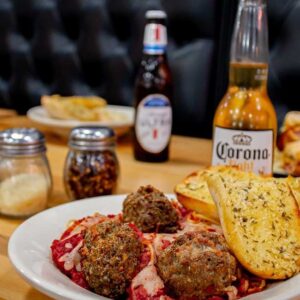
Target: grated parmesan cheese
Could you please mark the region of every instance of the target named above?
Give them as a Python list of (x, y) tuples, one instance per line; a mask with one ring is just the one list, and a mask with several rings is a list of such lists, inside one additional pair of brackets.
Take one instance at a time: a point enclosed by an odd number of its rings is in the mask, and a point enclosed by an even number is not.
[(149, 264), (151, 265), (146, 266), (141, 272), (137, 274), (137, 276), (133, 279), (132, 284), (132, 288), (134, 289), (138, 287), (138, 286), (142, 286), (144, 287), (146, 291), (148, 296), (155, 296), (159, 291), (160, 290), (164, 288), (164, 284), (162, 280), (158, 275), (155, 267), (153, 264)]
[(83, 241), (79, 241), (81, 242), (73, 249), (69, 252), (60, 257), (58, 261), (60, 262), (64, 262), (64, 269), (68, 271), (69, 271), (75, 266), (77, 270), (77, 271), (82, 268), (79, 266), (80, 264), (81, 257), (79, 253), (79, 249), (82, 247), (83, 243)]
[(0, 213), (9, 215), (14, 216), (21, 216), (30, 215), (42, 210), (46, 207), (47, 201), (48, 196), (49, 186), (47, 179), (41, 174), (31, 174), (23, 173), (10, 177), (6, 179), (0, 183)]

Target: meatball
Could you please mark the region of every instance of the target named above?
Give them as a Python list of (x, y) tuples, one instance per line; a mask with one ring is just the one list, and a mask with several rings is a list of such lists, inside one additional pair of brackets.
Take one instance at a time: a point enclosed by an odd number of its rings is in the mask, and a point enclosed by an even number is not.
[(176, 297), (180, 297), (180, 299), (205, 299), (210, 296), (214, 296), (225, 294), (224, 289), (229, 286), (235, 279), (237, 261), (230, 253), (223, 236), (214, 232), (187, 232), (176, 239), (171, 245), (164, 249), (158, 257), (156, 265), (160, 276), (171, 293)]
[(125, 222), (133, 222), (141, 231), (146, 233), (153, 232), (160, 232), (169, 233), (176, 232), (178, 225), (179, 217), (178, 213), (172, 204), (164, 194), (152, 186), (150, 185), (139, 187), (137, 192), (128, 195), (123, 203), (123, 217)]
[(112, 298), (118, 297), (124, 294), (131, 281), (139, 270), (140, 263), (143, 246), (136, 231), (128, 224), (122, 223), (118, 220), (113, 219), (91, 226), (86, 232), (84, 239), (84, 245), (81, 249), (80, 253), (82, 256), (82, 269), (86, 280), (90, 287), (98, 294)]

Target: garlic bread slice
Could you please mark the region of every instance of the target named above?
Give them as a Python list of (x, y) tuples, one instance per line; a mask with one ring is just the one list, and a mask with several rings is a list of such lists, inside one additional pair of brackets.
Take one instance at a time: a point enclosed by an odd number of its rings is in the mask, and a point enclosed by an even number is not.
[(201, 170), (201, 171), (191, 174), (182, 182), (176, 185), (175, 190), (176, 195), (178, 200), (183, 206), (187, 208), (195, 211), (199, 213), (216, 222), (219, 222), (219, 218), (215, 204), (211, 196), (204, 176), (205, 170)]
[(240, 171), (235, 167), (221, 166), (214, 166), (212, 167), (195, 172), (186, 177), (183, 181), (175, 186), (175, 192), (179, 201), (183, 206), (187, 208), (195, 211), (201, 214), (214, 221), (219, 223), (219, 218), (216, 206), (209, 191), (206, 179), (209, 174), (214, 174), (219, 173), (232, 176), (236, 178), (254, 178), (258, 176), (253, 173), (249, 173)]
[(217, 206), (221, 224), (225, 237), (230, 248), (242, 265), (250, 272), (260, 277), (267, 279), (284, 279), (292, 276), (300, 271), (300, 226), (299, 209), (298, 204), (289, 186), (286, 181), (273, 178), (262, 178), (238, 179), (228, 175), (218, 174), (210, 174), (207, 178), (208, 186), (212, 196)]

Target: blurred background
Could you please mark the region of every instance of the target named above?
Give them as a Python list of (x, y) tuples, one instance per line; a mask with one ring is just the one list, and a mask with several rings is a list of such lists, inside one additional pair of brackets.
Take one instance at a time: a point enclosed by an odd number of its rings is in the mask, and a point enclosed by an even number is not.
[[(174, 100), (173, 104), (174, 120), (174, 133), (188, 136), (211, 137), (213, 114), (218, 103), (226, 90), (228, 82), (228, 67), (231, 36), (238, 1), (233, 0), (41, 0), (0, 0), (0, 107), (16, 109), (22, 115), (30, 108), (40, 104), (40, 96), (44, 94), (77, 95), (98, 95), (106, 99), (109, 104), (132, 106), (134, 81), (142, 53), (142, 43), (145, 20), (145, 11), (152, 9), (164, 9), (168, 16), (168, 57), (174, 84)], [(273, 0), (268, 2), (270, 61), (268, 88), (270, 97), (276, 109), (280, 126), (287, 111), (300, 109), (300, 0)]]

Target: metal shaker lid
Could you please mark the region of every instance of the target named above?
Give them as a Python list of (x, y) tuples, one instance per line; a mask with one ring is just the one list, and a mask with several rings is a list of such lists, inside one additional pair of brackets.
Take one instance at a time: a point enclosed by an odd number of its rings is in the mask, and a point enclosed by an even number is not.
[(81, 150), (102, 150), (103, 148), (107, 148), (114, 147), (116, 143), (116, 137), (114, 131), (110, 127), (100, 126), (81, 126), (73, 129), (72, 130), (69, 137), (69, 146), (76, 149)]
[(34, 128), (11, 128), (6, 130), (0, 131), (0, 150), (3, 154), (14, 155), (30, 155), (38, 153), (45, 152), (46, 150), (45, 141), (45, 137), (41, 132)]

